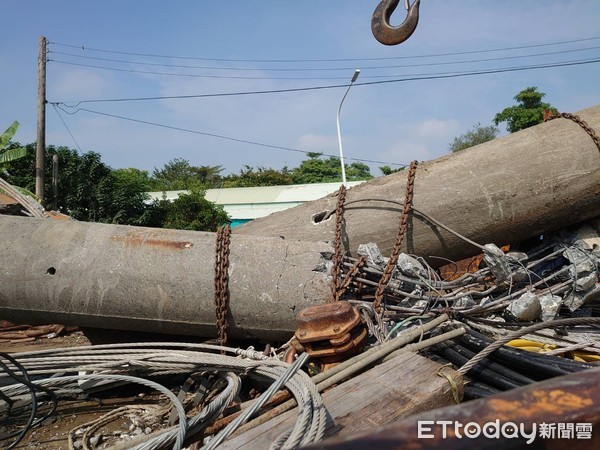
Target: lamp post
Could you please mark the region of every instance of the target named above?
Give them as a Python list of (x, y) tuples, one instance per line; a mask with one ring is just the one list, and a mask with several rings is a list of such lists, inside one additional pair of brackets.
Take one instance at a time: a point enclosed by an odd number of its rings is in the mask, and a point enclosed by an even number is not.
[(344, 161), (342, 144), (340, 126), (340, 114), (343, 103), (351, 87), (358, 77), (360, 73), (360, 69), (356, 69), (355, 72), (341, 101), (337, 113), (337, 128), (339, 148), (342, 176), (342, 182), (345, 187), (346, 183), (346, 177)]

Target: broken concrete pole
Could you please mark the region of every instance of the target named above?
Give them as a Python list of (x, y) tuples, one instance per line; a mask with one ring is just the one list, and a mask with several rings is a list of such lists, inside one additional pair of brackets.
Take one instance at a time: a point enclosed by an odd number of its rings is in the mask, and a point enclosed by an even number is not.
[[(100, 224), (71, 221), (61, 222), (40, 219), (0, 216), (0, 318), (18, 323), (60, 323), (90, 327), (216, 337), (214, 289), (215, 233), (209, 233)], [(323, 272), (325, 255), (331, 255), (333, 249), (325, 243), (310, 243), (278, 238), (236, 236), (231, 237), (229, 263), (229, 336), (239, 338), (288, 339), (295, 328), (295, 313), (303, 308), (326, 301), (330, 293), (328, 274)]]
[[(413, 203), (415, 207), (465, 236), (481, 244), (492, 242), (501, 245), (525, 239), (600, 215), (600, 153), (592, 139), (582, 127), (570, 120), (559, 118), (442, 158), (420, 164), (416, 172)], [(359, 244), (376, 242), (384, 256), (390, 255), (396, 238), (401, 206), (404, 200), (407, 170), (384, 177), (377, 178), (348, 190), (346, 197), (345, 228), (349, 251), (355, 255)], [(234, 234), (276, 236), (315, 241), (333, 241), (335, 230), (335, 214), (324, 221), (325, 212), (335, 211), (337, 197), (333, 195), (247, 223), (235, 229)], [(409, 221), (409, 227), (401, 251), (426, 257), (440, 256), (456, 260), (481, 252), (415, 213)], [(600, 135), (600, 105), (577, 112), (578, 116)], [(430, 259), (433, 265), (446, 264), (441, 260)]]

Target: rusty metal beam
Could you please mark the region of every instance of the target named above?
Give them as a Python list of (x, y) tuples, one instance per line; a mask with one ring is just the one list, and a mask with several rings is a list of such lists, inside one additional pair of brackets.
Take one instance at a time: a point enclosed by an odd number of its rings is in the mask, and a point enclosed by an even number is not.
[[(598, 383), (600, 372), (598, 368), (533, 384), (494, 396), (431, 411), (404, 419), (394, 425), (376, 429), (367, 433), (348, 437), (331, 439), (307, 448), (328, 450), (397, 449), (418, 449), (441, 448), (447, 449), (498, 448), (557, 449), (597, 448), (600, 443), (600, 388)], [(529, 438), (509, 438), (498, 432), (498, 438), (485, 436), (482, 431), (477, 438), (467, 438), (464, 433), (474, 434), (476, 429), (497, 421), (500, 427), (510, 423), (524, 426), (525, 435), (531, 435), (537, 426), (537, 436), (529, 446), (526, 442)], [(540, 437), (540, 426), (544, 424), (555, 424), (554, 439)], [(573, 432), (571, 438), (559, 437), (558, 424), (571, 424)], [(585, 424), (591, 430), (589, 439), (576, 439), (587, 434), (577, 429), (577, 424)], [(463, 425), (474, 423), (465, 431), (463, 426), (456, 433), (455, 421)], [(447, 421), (445, 438), (443, 438), (443, 425), (439, 421)], [(506, 434), (511, 435), (511, 426), (507, 425)], [(493, 428), (488, 428), (488, 435), (494, 435)], [(419, 439), (419, 421), (422, 422)]]
[[(212, 337), (216, 336), (214, 290), (215, 233), (109, 225), (71, 221), (65, 222), (0, 215), (0, 317), (16, 323), (57, 323), (90, 327)], [(228, 320), (230, 338), (288, 339), (295, 328), (295, 315), (300, 309), (324, 302), (331, 293), (325, 261), (333, 252), (331, 245), (265, 237), (231, 236), (229, 262), (229, 288), (230, 294)]]

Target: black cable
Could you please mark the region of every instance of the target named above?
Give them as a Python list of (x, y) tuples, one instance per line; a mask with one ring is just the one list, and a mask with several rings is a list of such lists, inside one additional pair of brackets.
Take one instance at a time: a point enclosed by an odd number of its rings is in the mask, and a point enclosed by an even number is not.
[[(482, 361), (479, 365), (503, 376), (521, 386), (531, 384), (536, 381), (517, 372), (510, 368), (496, 362), (487, 359)], [(456, 340), (453, 340), (448, 342), (442, 343), (443, 344), (450, 347), (459, 354), (469, 360), (473, 358), (477, 353), (464, 347)]]
[[(75, 104), (71, 108), (84, 103), (139, 101), (174, 99), (208, 98), (218, 97), (273, 94), (347, 88), (349, 83), (344, 84), (269, 90), (249, 91), (220, 93), (168, 96), (161, 96), (129, 98), (97, 99), (90, 99), (67, 101), (55, 101), (50, 103), (67, 105), (67, 103)], [(368, 86), (411, 81), (419, 81), (458, 78), (462, 77), (541, 69), (573, 66), (578, 65), (591, 64), (600, 62), (600, 58), (596, 59), (578, 60), (537, 65), (512, 67), (468, 72), (454, 72), (444, 75), (416, 76), (408, 76), (404, 78), (397, 79), (366, 82), (355, 82), (353, 86)], [(175, 74), (156, 72), (151, 72), (123, 69), (115, 69), (98, 66), (70, 63), (66, 63), (80, 66), (89, 67), (93, 67), (110, 70), (139, 73), (150, 73), (166, 75), (197, 77), (204, 77), (203, 75), (183, 74)], [(390, 75), (390, 77), (395, 76), (399, 75)], [(55, 62), (61, 61), (49, 60)]]
[[(280, 146), (242, 139), (211, 133), (204, 132), (178, 127), (137, 119), (92, 110), (83, 108), (79, 108), (73, 113), (66, 111), (59, 106), (59, 103), (50, 103), (54, 106), (56, 106), (64, 112), (71, 115), (75, 114), (80, 111), (82, 111), (94, 114), (116, 118), (129, 121), (185, 132), (237, 142), (242, 143), (270, 148), (283, 150), (307, 154), (314, 154), (315, 152)], [(382, 161), (345, 157), (344, 159), (349, 160), (379, 164), (401, 166), (405, 166), (407, 164), (386, 162)], [(338, 156), (336, 155), (318, 152), (325, 156), (336, 157)]]
[(78, 149), (81, 154), (83, 154), (83, 152), (81, 148), (71, 132), (65, 121), (62, 116), (58, 110), (57, 105), (53, 104), (52, 105), (53, 107), (60, 119), (63, 124), (67, 130), (69, 134), (73, 140)]
[(467, 401), (490, 396), (495, 395), (502, 392), (484, 383), (478, 382), (467, 383), (463, 388), (463, 400)]
[(535, 48), (598, 40), (600, 37), (594, 37), (540, 44), (533, 44), (522, 46), (455, 52), (424, 55), (385, 57), (321, 59), (236, 59), (214, 58), (197, 57), (170, 55), (164, 55), (148, 53), (140, 53), (112, 50), (103, 49), (49, 41), (48, 44), (53, 45), (97, 52), (137, 56), (175, 59), (230, 62), (276, 63), (335, 62), (358, 61), (372, 61), (391, 60), (412, 59), (448, 56), (456, 56), (461, 55), (524, 49)]
[[(480, 380), (503, 391), (513, 389), (523, 385), (489, 368), (489, 366), (477, 365), (469, 372), (469, 377)], [(442, 343), (432, 346), (430, 350), (448, 360), (457, 367), (463, 366), (469, 359), (456, 351), (452, 346)]]
[[(30, 429), (36, 426), (51, 416), (56, 411), (57, 405), (57, 399), (55, 394), (49, 389), (31, 382), (28, 374), (25, 368), (14, 358), (10, 355), (0, 351), (0, 358), (6, 359), (22, 373), (22, 377), (18, 375), (4, 363), (0, 360), (0, 367), (15, 381), (28, 387), (31, 395), (31, 411), (27, 422), (22, 430), (9, 433), (0, 437), (0, 441), (9, 439), (17, 435), (17, 439), (4, 449), (10, 450), (20, 443)], [(42, 391), (50, 397), (51, 405), (50, 410), (41, 417), (36, 420), (38, 406), (36, 390)]]
[[(543, 354), (529, 352), (508, 346), (503, 346), (490, 355), (490, 359), (503, 364), (526, 375), (535, 380), (538, 381), (595, 367), (594, 365)], [(459, 338), (460, 342), (467, 348), (473, 351), (478, 352), (484, 349), (492, 342), (484, 336), (473, 330), (468, 330), (468, 333)]]
[[(63, 52), (51, 51), (48, 53), (85, 59), (139, 65), (161, 67), (168, 67), (190, 69), (217, 70), (222, 71), (250, 71), (273, 72), (310, 72), (333, 71), (348, 71), (355, 70), (356, 67), (314, 68), (261, 68), (239, 67), (207, 66), (194, 66), (175, 64), (155, 63), (96, 57)], [(524, 55), (515, 55), (492, 58), (437, 62), (414, 64), (410, 64), (379, 66), (369, 66), (361, 67), (361, 70), (391, 69), (438, 66), (460, 64), (466, 64), (517, 59), (530, 58), (536, 57), (578, 52), (590, 50), (596, 50), (600, 48), (599, 46), (564, 50), (552, 52), (536, 53)]]

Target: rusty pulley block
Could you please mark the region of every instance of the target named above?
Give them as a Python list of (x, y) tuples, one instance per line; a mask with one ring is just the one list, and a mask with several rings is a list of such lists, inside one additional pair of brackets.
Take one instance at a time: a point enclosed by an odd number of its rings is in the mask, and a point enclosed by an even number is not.
[(367, 339), (367, 330), (358, 311), (346, 302), (340, 301), (309, 307), (300, 311), (296, 318), (298, 326), (291, 344), (298, 353), (304, 351), (313, 357), (326, 364), (338, 362), (361, 351)]

